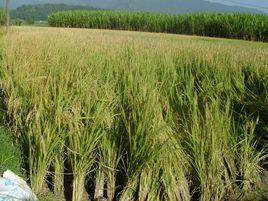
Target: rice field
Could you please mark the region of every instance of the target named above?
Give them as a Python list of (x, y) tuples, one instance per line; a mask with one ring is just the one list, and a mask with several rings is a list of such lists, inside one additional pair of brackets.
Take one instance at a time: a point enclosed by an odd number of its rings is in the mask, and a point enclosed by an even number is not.
[(32, 188), (38, 196), (52, 192), (58, 199), (79, 201), (105, 197), (109, 201), (189, 201), (254, 200), (261, 199), (263, 171), (265, 167), (267, 153), (265, 149), (268, 136), (267, 118), (268, 104), (268, 44), (264, 43), (167, 34), (157, 34), (121, 31), (29, 27), (13, 27), (11, 33), (1, 38), (1, 56), (0, 87), (3, 92), (1, 97), (7, 116), (6, 124), (23, 151), (25, 168)]

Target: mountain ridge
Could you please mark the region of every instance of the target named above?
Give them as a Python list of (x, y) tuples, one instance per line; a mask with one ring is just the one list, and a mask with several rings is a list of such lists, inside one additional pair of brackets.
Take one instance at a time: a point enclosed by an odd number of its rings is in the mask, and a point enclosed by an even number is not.
[[(37, 4), (48, 4), (46, 3), (54, 4), (58, 4), (63, 3), (69, 5), (86, 6), (90, 6), (95, 8), (106, 9), (119, 10), (142, 11), (158, 12), (169, 13), (176, 13), (199, 12), (239, 12), (258, 13), (262, 13), (261, 11), (254, 9), (237, 6), (233, 6), (225, 5), (218, 3), (211, 2), (203, 0), (17, 0), (15, 1), (11, 1), (11, 8), (14, 9), (22, 5)], [(4, 0), (1, 0), (3, 6), (4, 4)]]

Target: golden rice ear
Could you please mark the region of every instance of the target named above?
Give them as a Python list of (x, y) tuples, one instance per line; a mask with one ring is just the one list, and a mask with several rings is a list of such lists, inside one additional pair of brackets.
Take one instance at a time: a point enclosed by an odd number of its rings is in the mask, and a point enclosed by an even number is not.
[[(13, 135), (22, 147), (28, 179), (36, 195), (42, 195), (48, 182), (55, 196), (64, 190), (66, 199), (80, 201), (90, 197), (94, 201), (94, 195), (101, 200), (105, 196), (108, 201), (118, 200), (159, 201), (187, 201), (191, 200), (214, 201), (227, 200), (233, 194), (238, 197), (248, 192), (258, 190), (259, 172), (266, 153), (257, 149), (256, 136), (266, 130), (268, 77), (266, 44), (241, 41), (161, 34), (142, 33), (121, 31), (28, 27), (14, 27), (14, 32), (0, 39), (0, 89), (5, 92), (4, 103), (8, 121), (5, 126), (10, 126)], [(244, 67), (249, 67), (251, 71), (245, 71)]]
[(95, 201), (107, 201), (107, 199), (103, 197), (99, 197), (95, 199), (93, 200)]

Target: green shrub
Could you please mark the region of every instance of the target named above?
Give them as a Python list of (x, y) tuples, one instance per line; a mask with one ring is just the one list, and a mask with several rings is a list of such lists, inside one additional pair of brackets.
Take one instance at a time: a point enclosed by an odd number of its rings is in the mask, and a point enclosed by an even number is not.
[(20, 19), (17, 19), (13, 20), (12, 24), (17, 26), (21, 26), (22, 25), (24, 21)]
[(26, 24), (29, 25), (33, 25), (35, 22), (34, 18), (30, 18), (32, 17), (26, 19)]
[(0, 8), (0, 25), (4, 25), (5, 23), (5, 15), (3, 9)]

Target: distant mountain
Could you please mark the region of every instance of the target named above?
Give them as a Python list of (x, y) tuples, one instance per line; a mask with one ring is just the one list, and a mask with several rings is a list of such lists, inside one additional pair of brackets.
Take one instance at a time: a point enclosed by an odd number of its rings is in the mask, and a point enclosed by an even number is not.
[(96, 10), (95, 8), (87, 6), (80, 6), (61, 4), (38, 4), (34, 5), (23, 5), (13, 10), (11, 10), (11, 18), (14, 19), (29, 20), (38, 21), (40, 20), (45, 21), (49, 15), (55, 12), (69, 10)]
[[(15, 0), (11, 1), (11, 7), (16, 8), (24, 4), (36, 4), (55, 3), (53, 4), (63, 3), (71, 5), (76, 5), (91, 6), (96, 8), (107, 9), (125, 10), (142, 11), (164, 12), (167, 13), (175, 13), (198, 12), (204, 12), (202, 11), (211, 12), (244, 12), (257, 13), (262, 11), (254, 9), (237, 6), (223, 5), (223, 4), (211, 2), (203, 0)], [(5, 0), (1, 0), (3, 5), (4, 1)]]
[(263, 11), (263, 12), (268, 13), (268, 0), (205, 0), (208, 1), (215, 2), (227, 5), (236, 6), (241, 6), (251, 8), (257, 9)]

